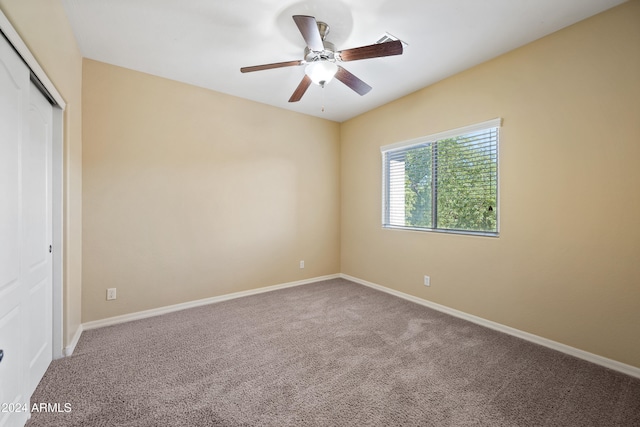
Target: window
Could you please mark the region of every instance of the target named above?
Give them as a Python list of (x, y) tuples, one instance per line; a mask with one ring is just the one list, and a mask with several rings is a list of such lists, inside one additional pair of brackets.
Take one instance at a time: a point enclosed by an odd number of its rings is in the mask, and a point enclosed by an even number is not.
[(381, 147), (383, 159), (383, 227), (436, 231), (441, 231), (498, 236), (498, 131), (502, 119), (489, 121), (409, 141)]

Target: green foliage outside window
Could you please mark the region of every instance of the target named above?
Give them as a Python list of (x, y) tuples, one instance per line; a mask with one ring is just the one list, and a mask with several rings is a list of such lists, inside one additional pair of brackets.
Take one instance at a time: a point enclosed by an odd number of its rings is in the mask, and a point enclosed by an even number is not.
[(406, 227), (496, 233), (497, 227), (497, 129), (493, 128), (474, 134), (444, 139), (435, 142), (423, 144), (393, 154), (393, 159), (404, 163), (404, 224), (392, 224)]

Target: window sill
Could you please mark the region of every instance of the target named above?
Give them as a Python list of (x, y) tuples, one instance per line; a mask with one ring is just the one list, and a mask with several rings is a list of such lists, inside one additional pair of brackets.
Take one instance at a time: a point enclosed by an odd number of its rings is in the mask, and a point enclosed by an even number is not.
[(410, 227), (400, 226), (386, 225), (381, 226), (383, 229), (392, 230), (408, 231), (419, 232), (429, 232), (445, 234), (450, 234), (463, 235), (484, 237), (488, 237), (499, 238), (499, 232), (485, 232), (481, 231), (459, 230), (437, 229), (426, 228)]

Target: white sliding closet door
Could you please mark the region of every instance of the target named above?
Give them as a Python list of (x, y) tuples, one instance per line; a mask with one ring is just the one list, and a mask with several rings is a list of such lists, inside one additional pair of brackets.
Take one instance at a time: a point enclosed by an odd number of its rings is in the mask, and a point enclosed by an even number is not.
[(31, 396), (52, 360), (52, 256), (51, 252), (52, 234), (52, 107), (34, 84), (30, 83), (28, 111), (24, 117), (27, 129), (22, 148), (22, 186), (21, 190), (22, 204), (22, 272), (27, 293), (25, 307), (28, 345), (27, 350), (28, 372), (27, 395)]
[(30, 71), (0, 34), (0, 358), (0, 403), (3, 407), (0, 413), (0, 426), (22, 426), (28, 417), (29, 399), (52, 359), (52, 256), (50, 250), (52, 239), (52, 181), (51, 177), (52, 123), (52, 107), (40, 92), (30, 81)]

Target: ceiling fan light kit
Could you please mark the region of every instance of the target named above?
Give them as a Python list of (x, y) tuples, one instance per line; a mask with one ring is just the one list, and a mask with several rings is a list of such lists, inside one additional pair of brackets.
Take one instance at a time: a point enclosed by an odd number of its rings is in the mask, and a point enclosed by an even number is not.
[(312, 82), (323, 87), (326, 84), (330, 82), (336, 74), (338, 70), (338, 66), (334, 63), (326, 60), (315, 62), (308, 64), (305, 68), (305, 74), (311, 78)]
[(242, 73), (292, 66), (305, 65), (305, 75), (288, 102), (296, 102), (300, 100), (310, 85), (314, 83), (322, 87), (331, 81), (334, 77), (361, 96), (369, 92), (373, 88), (341, 66), (336, 63), (403, 54), (403, 43), (398, 40), (393, 40), (341, 51), (336, 51), (333, 44), (324, 40), (329, 32), (329, 27), (326, 23), (317, 21), (314, 17), (303, 15), (294, 15), (293, 18), (307, 46), (304, 51), (304, 59), (240, 68)]

